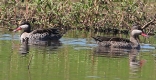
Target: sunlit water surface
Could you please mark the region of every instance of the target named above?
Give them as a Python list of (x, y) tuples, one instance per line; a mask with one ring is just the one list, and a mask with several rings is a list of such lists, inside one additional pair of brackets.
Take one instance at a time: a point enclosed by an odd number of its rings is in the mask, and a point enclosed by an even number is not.
[(0, 33), (0, 66), (1, 64), (0, 73), (1, 71), (0, 78), (2, 80), (155, 80), (156, 78), (156, 53), (155, 46), (156, 45), (147, 43), (141, 44), (141, 50), (112, 50), (108, 48), (104, 48), (98, 47), (95, 41), (91, 38), (85, 38), (79, 37), (75, 38), (71, 37), (66, 37), (68, 36), (70, 32), (62, 37), (59, 42), (55, 43), (54, 42), (52, 46), (41, 46), (33, 45), (21, 44), (19, 40), (19, 34), (5, 33)]

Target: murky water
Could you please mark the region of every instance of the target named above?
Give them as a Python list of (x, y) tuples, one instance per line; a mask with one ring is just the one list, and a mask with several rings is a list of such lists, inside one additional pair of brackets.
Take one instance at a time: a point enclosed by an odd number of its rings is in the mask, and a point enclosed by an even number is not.
[(0, 66), (1, 64), (0, 73), (1, 71), (0, 78), (2, 80), (155, 80), (156, 78), (156, 52), (153, 37), (151, 42), (150, 44), (147, 40), (147, 43), (141, 44), (141, 50), (113, 50), (106, 48), (98, 47), (96, 43), (92, 38), (83, 36), (76, 36), (76, 38), (72, 36), (71, 37), (71, 32), (66, 33), (63, 38), (56, 42), (52, 42), (52, 46), (41, 46), (33, 45), (21, 44), (19, 40), (19, 35), (17, 32), (16, 34), (10, 33), (2, 33), (1, 31), (0, 36)]

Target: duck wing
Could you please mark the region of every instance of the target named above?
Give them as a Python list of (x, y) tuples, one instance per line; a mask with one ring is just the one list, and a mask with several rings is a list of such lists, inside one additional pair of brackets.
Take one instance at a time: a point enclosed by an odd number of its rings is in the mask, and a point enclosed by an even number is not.
[(132, 42), (128, 39), (117, 37), (110, 37), (100, 36), (96, 36), (98, 37), (94, 37), (92, 38), (96, 41), (102, 42), (103, 41), (112, 41), (121, 42), (125, 42), (129, 43)]
[(96, 36), (98, 37), (93, 37), (96, 42), (97, 40), (97, 44), (102, 47), (107, 47), (120, 48), (127, 48), (131, 49), (133, 44), (129, 39), (122, 38), (118, 37), (102, 37), (104, 36), (100, 37), (102, 36)]
[(58, 30), (60, 29), (50, 28), (48, 29), (39, 29), (35, 30), (30, 33), (29, 38), (31, 40), (47, 40), (45, 41), (50, 40), (58, 40), (64, 35), (61, 33), (62, 32)]
[(39, 33), (40, 34), (45, 33), (56, 34), (60, 34), (60, 31), (58, 29), (54, 28), (49, 28), (47, 29), (37, 29), (31, 32), (32, 34), (36, 34)]

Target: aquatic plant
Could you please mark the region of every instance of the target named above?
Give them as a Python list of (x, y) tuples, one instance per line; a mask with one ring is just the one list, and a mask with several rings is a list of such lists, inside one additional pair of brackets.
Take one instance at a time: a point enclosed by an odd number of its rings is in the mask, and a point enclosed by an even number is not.
[[(155, 3), (152, 3), (152, 1), (148, 1), (142, 0), (144, 1), (138, 0), (111, 0), (113, 1), (105, 0), (81, 0), (77, 1), (63, 0), (10, 0), (6, 1), (2, 0), (0, 3), (1, 4), (0, 9), (0, 15), (1, 13), (0, 19), (0, 23), (2, 26), (7, 25), (7, 27), (12, 27), (12, 25), (16, 25), (16, 26), (21, 23), (19, 22), (26, 21), (30, 21), (33, 25), (37, 25), (34, 28), (56, 27), (59, 27), (67, 29), (74, 29), (87, 30), (87, 31), (91, 30), (102, 31), (108, 28), (121, 30), (122, 29), (129, 29), (134, 22), (140, 23), (142, 27), (143, 26), (150, 21), (156, 17), (152, 17), (155, 15)], [(153, 29), (153, 25), (148, 25), (151, 26)]]

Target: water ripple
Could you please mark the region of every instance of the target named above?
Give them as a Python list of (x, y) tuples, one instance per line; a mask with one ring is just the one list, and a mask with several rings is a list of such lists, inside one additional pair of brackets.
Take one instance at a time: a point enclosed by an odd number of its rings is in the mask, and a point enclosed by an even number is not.
[(19, 40), (19, 37), (21, 37), (17, 34), (13, 35), (9, 34), (2, 34), (4, 35), (0, 35), (0, 40)]
[(155, 49), (155, 47), (150, 44), (141, 44), (141, 48), (144, 49)]
[(81, 49), (94, 49), (92, 48), (97, 46), (97, 45), (94, 40), (88, 40), (85, 38), (77, 38), (79, 39), (71, 38), (62, 38), (61, 41), (64, 45), (71, 45), (75, 47), (74, 49), (78, 50)]

